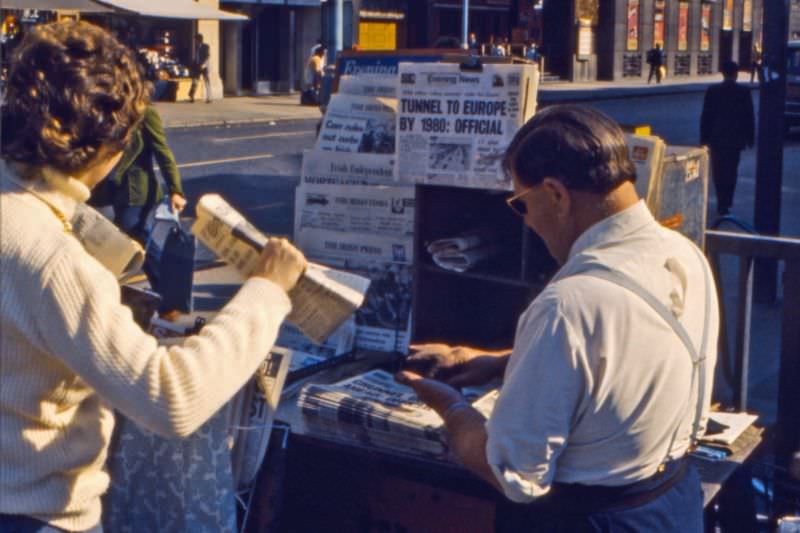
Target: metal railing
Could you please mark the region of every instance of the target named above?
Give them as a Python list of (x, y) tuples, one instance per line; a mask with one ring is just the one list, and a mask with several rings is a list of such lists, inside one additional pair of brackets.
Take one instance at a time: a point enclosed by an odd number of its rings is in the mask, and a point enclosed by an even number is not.
[(800, 308), (800, 239), (764, 236), (708, 230), (706, 234), (706, 253), (716, 276), (722, 303), (723, 299), (720, 264), (722, 256), (732, 256), (738, 258), (738, 266), (736, 290), (735, 337), (733, 349), (734, 357), (731, 362), (727, 327), (730, 323), (725, 312), (725, 306), (721, 305), (720, 354), (721, 363), (734, 366), (729, 376), (733, 392), (733, 403), (737, 409), (746, 410), (748, 403), (748, 393), (751, 333), (752, 329), (754, 272), (756, 262), (764, 260), (783, 263), (783, 295), (780, 307), (781, 325), (777, 356), (779, 360), (776, 432), (776, 458), (780, 464), (787, 464), (792, 452), (800, 446)]

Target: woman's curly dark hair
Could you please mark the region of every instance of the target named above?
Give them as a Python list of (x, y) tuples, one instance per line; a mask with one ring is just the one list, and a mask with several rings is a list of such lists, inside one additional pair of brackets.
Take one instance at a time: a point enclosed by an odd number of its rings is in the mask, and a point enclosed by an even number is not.
[(3, 147), (4, 158), (34, 167), (50, 166), (67, 173), (75, 173), (92, 165), (99, 149), (104, 146), (115, 151), (124, 149), (131, 132), (142, 118), (147, 105), (149, 92), (134, 56), (129, 50), (103, 29), (85, 22), (63, 21), (38, 26), (25, 37), (15, 51), (7, 86), (3, 137), (8, 140)]

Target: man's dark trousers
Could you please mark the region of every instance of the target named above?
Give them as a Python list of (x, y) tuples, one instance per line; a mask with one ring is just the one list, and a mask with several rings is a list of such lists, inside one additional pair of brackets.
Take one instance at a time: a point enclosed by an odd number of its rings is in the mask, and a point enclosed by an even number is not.
[(741, 150), (736, 148), (724, 147), (712, 147), (710, 149), (711, 171), (716, 193), (717, 201), (717, 210), (720, 215), (728, 214), (731, 207), (736, 186)]
[[(495, 524), (497, 533), (607, 533), (630, 532), (667, 533), (677, 532), (686, 533), (702, 533), (704, 529), (703, 502), (703, 493), (699, 477), (694, 467), (689, 464), (671, 488), (651, 500), (628, 507), (582, 512), (572, 512), (569, 505), (558, 505), (559, 511), (552, 512), (548, 504), (536, 504), (520, 505), (505, 501), (497, 504)], [(573, 503), (575, 508), (585, 505), (591, 506), (593, 502), (577, 500)], [(646, 490), (650, 484), (656, 485), (660, 482), (656, 477), (643, 483)]]

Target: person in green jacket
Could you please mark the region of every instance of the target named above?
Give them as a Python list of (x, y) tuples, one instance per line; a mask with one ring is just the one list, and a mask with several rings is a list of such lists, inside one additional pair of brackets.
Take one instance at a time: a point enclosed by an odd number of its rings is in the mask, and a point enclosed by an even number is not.
[(111, 176), (93, 191), (91, 203), (97, 206), (114, 206), (114, 223), (132, 237), (144, 245), (148, 237), (146, 223), (148, 214), (165, 196), (154, 167), (154, 159), (158, 164), (167, 188), (172, 209), (178, 212), (182, 211), (186, 204), (179, 171), (173, 154), (166, 142), (166, 136), (161, 118), (154, 106), (148, 106), (139, 128), (133, 133), (120, 161), (112, 172)]

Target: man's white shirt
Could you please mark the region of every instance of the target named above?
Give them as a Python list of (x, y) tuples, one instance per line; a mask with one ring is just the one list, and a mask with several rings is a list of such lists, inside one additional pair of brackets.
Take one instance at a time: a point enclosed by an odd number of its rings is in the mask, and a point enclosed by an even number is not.
[(574, 242), (566, 263), (519, 319), (514, 346), (497, 403), (487, 425), (487, 459), (508, 499), (526, 503), (546, 493), (554, 481), (595, 485), (620, 486), (650, 477), (665, 459), (682, 457), (689, 446), (698, 390), (689, 353), (671, 326), (637, 294), (608, 281), (581, 274), (590, 265), (600, 264), (628, 275), (662, 302), (685, 327), (696, 349), (700, 349), (704, 325), (709, 328), (706, 356), (706, 391), (700, 433), (705, 428), (714, 372), (719, 324), (716, 290), (712, 285), (710, 310), (705, 307), (709, 265), (687, 238), (656, 223), (642, 200), (635, 205), (592, 226)]

